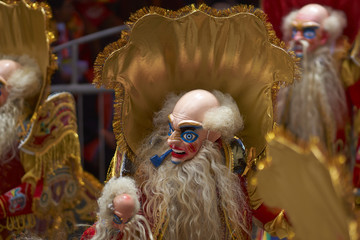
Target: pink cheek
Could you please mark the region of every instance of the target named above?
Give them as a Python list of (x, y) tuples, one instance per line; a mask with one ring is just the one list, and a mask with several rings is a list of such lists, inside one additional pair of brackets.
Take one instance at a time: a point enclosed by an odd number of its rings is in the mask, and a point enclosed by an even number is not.
[(190, 153), (194, 153), (197, 152), (197, 148), (196, 145), (192, 144), (189, 144), (188, 148)]

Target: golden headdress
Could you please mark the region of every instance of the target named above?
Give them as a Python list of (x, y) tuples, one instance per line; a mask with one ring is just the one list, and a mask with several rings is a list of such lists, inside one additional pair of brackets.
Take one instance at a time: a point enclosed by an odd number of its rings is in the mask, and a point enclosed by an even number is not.
[(121, 39), (105, 48), (103, 52), (99, 54), (95, 63), (96, 76), (94, 81), (97, 85), (115, 89), (116, 96), (115, 105), (114, 130), (120, 151), (126, 152), (130, 158), (135, 154), (142, 139), (151, 132), (154, 112), (159, 111), (167, 94), (171, 92), (178, 93), (195, 89), (216, 90), (231, 94), (238, 104), (241, 113), (244, 119), (245, 129), (236, 135), (244, 141), (245, 147), (255, 147), (258, 154), (265, 149), (265, 134), (273, 128), (273, 94), (280, 83), (289, 83), (293, 81), (297, 67), (293, 57), (283, 50), (281, 42), (277, 39), (270, 24), (265, 21), (266, 17), (261, 10), (246, 6), (238, 6), (220, 12), (205, 5), (196, 6), (192, 5), (176, 11), (171, 11), (160, 8), (153, 7), (139, 11), (131, 17), (130, 30), (122, 33)]
[[(33, 120), (40, 105), (48, 96), (51, 75), (57, 66), (55, 62), (56, 58), (50, 51), (50, 44), (54, 39), (54, 35), (50, 30), (50, 25), (49, 20), (51, 16), (50, 8), (44, 3), (35, 3), (25, 0), (19, 1), (0, 1), (0, 30), (3, 34), (0, 40), (0, 53), (6, 55), (13, 55), (17, 56), (26, 55), (36, 60), (40, 68), (42, 75), (41, 91), (36, 96), (25, 100), (30, 106), (29, 112), (31, 112), (30, 116), (26, 116), (27, 119)], [(26, 131), (29, 125), (24, 127)]]

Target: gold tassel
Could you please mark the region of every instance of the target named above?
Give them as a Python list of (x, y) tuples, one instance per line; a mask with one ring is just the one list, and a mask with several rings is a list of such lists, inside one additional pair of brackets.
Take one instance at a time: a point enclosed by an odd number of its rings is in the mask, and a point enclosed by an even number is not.
[(27, 177), (34, 178), (36, 183), (44, 174), (54, 173), (54, 170), (65, 165), (69, 165), (73, 167), (78, 178), (81, 182), (82, 167), (81, 169), (80, 150), (78, 135), (74, 132), (70, 132), (70, 134), (68, 133), (63, 137), (59, 137), (59, 141), (51, 146), (44, 154), (40, 155), (37, 154), (33, 155), (21, 151), (21, 160), (25, 170), (27, 174), (23, 177), (22, 181), (27, 181)]
[(25, 229), (33, 228), (34, 227), (36, 223), (35, 218), (33, 214), (28, 214), (24, 215), (15, 216), (7, 217), (6, 220), (6, 226), (0, 224), (0, 232), (4, 230), (2, 229), (6, 229), (9, 231), (21, 231)]

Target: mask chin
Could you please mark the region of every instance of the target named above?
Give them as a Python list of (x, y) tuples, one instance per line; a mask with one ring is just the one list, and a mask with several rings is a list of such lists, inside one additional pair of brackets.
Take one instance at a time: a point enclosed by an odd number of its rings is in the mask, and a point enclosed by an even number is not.
[(309, 46), (309, 42), (305, 40), (300, 40), (298, 41), (291, 41), (290, 46), (290, 50), (291, 48), (294, 52), (296, 56), (296, 57), (300, 58), (304, 58), (304, 57), (306, 54)]
[(172, 163), (176, 165), (180, 164), (182, 162), (180, 161), (175, 161), (171, 160)]

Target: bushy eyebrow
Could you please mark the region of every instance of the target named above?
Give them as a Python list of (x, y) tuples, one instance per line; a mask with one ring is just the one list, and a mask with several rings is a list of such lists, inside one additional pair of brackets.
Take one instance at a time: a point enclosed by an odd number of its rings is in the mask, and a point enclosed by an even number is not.
[(184, 132), (190, 130), (195, 131), (197, 129), (201, 129), (202, 127), (203, 126), (189, 125), (183, 125), (179, 127), (181, 132)]
[(311, 29), (311, 30), (320, 28), (317, 26), (305, 26), (304, 25), (303, 30)]

